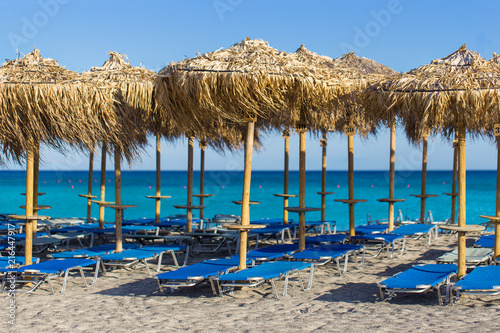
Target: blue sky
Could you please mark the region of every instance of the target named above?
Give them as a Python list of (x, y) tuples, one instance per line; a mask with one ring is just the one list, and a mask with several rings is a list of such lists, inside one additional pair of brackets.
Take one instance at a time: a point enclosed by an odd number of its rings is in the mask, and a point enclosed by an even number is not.
[[(216, 0), (85, 1), (71, 0), (1, 0), (0, 5), (0, 58), (9, 59), (16, 57), (16, 50), (26, 55), (36, 46), (44, 57), (53, 58), (68, 69), (81, 72), (103, 64), (110, 49), (127, 54), (132, 65), (142, 65), (156, 72), (169, 63), (231, 45), (247, 37), (263, 39), (276, 49), (293, 52), (302, 44), (314, 52), (336, 58), (351, 50), (400, 72), (404, 72), (454, 52), (463, 44), (489, 60), (493, 52), (500, 53), (500, 1), (486, 0), (478, 2), (463, 1), (391, 0), (376, 1)], [(388, 169), (389, 141), (388, 132), (383, 130), (378, 135), (367, 140), (355, 139), (355, 170), (384, 170)], [(283, 169), (283, 144), (280, 133), (264, 138), (265, 147), (254, 155), (254, 170)], [(467, 143), (467, 169), (496, 169), (496, 149), (492, 142), (478, 139)], [(42, 169), (86, 169), (87, 156), (76, 154), (63, 155), (44, 149)], [(400, 170), (421, 168), (421, 149), (408, 144), (400, 128), (397, 139), (396, 168)], [(452, 145), (437, 136), (429, 141), (429, 169), (452, 169)], [(186, 142), (178, 141), (174, 143), (163, 142), (162, 166), (164, 170), (185, 170), (187, 162)], [(332, 170), (345, 170), (347, 166), (346, 138), (339, 134), (329, 135), (328, 155), (328, 168)], [(208, 150), (206, 167), (213, 170), (238, 170), (243, 168), (243, 153), (229, 153), (223, 158)], [(307, 169), (321, 169), (321, 149), (317, 138), (308, 138)], [(132, 164), (131, 169), (154, 169), (154, 149), (152, 144), (144, 154), (142, 161)], [(291, 169), (298, 169), (298, 139), (291, 137)], [(9, 164), (7, 169), (20, 169), (21, 167)]]

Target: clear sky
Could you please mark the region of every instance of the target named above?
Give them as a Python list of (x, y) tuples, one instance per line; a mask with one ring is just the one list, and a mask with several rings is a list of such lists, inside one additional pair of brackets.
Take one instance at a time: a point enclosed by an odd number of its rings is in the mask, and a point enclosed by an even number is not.
[[(127, 54), (131, 64), (158, 71), (166, 65), (201, 53), (229, 47), (247, 37), (263, 39), (276, 49), (293, 52), (302, 44), (316, 53), (336, 58), (351, 50), (360, 56), (372, 59), (399, 72), (404, 72), (454, 52), (463, 44), (489, 60), (493, 52), (500, 53), (500, 0), (471, 1), (387, 0), (344, 1), (310, 0), (151, 0), (147, 1), (57, 0), (0, 0), (0, 58), (13, 59), (18, 51), (24, 54), (31, 52), (34, 46), (41, 50), (42, 56), (55, 59), (66, 68), (80, 72), (102, 65), (108, 58), (108, 51), (113, 50)], [(389, 143), (388, 131), (382, 130), (378, 135), (367, 140), (355, 139), (355, 170), (384, 170), (388, 169)], [(280, 133), (264, 137), (264, 148), (254, 155), (253, 168), (262, 170), (283, 169), (283, 144)], [(496, 147), (489, 141), (478, 139), (467, 141), (467, 169), (496, 169)], [(44, 149), (41, 169), (86, 169), (88, 164), (86, 156), (77, 154), (63, 155)], [(419, 169), (421, 165), (421, 149), (408, 144), (400, 128), (397, 135), (396, 170)], [(181, 140), (174, 143), (163, 142), (162, 165), (164, 170), (185, 170), (187, 162), (187, 145)], [(450, 143), (438, 137), (429, 140), (429, 169), (452, 169), (452, 149)], [(339, 134), (331, 134), (328, 143), (328, 168), (332, 170), (347, 170), (347, 139)], [(229, 153), (223, 157), (208, 150), (206, 165), (209, 170), (239, 170), (243, 168), (243, 153)], [(307, 169), (321, 169), (321, 150), (318, 139), (310, 137), (307, 143)], [(155, 166), (153, 144), (144, 153), (141, 162), (134, 163), (131, 168), (135, 170), (153, 170)], [(298, 169), (298, 139), (292, 135), (290, 169)], [(18, 165), (8, 164), (7, 169), (21, 169)]]

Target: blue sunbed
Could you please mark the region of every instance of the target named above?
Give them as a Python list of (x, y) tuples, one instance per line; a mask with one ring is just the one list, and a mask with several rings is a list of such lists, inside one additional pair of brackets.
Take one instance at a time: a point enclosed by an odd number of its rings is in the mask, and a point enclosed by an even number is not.
[[(105, 244), (101, 245), (95, 246), (87, 248), (78, 249), (71, 251), (57, 252), (47, 255), (47, 257), (56, 259), (79, 258), (87, 258), (100, 257), (106, 254), (113, 253), (116, 248), (116, 244)], [(124, 250), (129, 249), (135, 249), (140, 247), (140, 244), (135, 244), (127, 243), (122, 245)]]
[(496, 295), (500, 294), (500, 266), (479, 266), (475, 268), (468, 274), (463, 277), (451, 287), (456, 293), (455, 300), (458, 301), (460, 294), (477, 295)]
[[(347, 265), (349, 256), (351, 255), (355, 257), (355, 263), (357, 268), (360, 269), (360, 264), (358, 266), (357, 253), (362, 252), (361, 268), (364, 264), (364, 246), (355, 244), (332, 244), (330, 245), (322, 245), (304, 250), (304, 251), (295, 253), (289, 256), (292, 260), (312, 261), (319, 265), (323, 265), (331, 261), (335, 261), (339, 275), (341, 275), (347, 271)], [(340, 263), (340, 259), (344, 259), (344, 268), (341, 270)]]
[(381, 254), (381, 252), (386, 248), (388, 255), (389, 259), (393, 257), (396, 246), (396, 244), (400, 244), (400, 254), (404, 253), (405, 248), (406, 236), (397, 234), (386, 234), (378, 233), (376, 234), (369, 234), (357, 235), (350, 238), (351, 242), (356, 243), (362, 243), (366, 245), (373, 244), (380, 245), (377, 251), (373, 256), (375, 257)]
[[(253, 260), (254, 262), (259, 261), (268, 261), (277, 259), (282, 258), (286, 255), (289, 255), (294, 252), (298, 250), (298, 244), (278, 244), (266, 247), (249, 251), (247, 254), (247, 259)], [(233, 256), (234, 258), (239, 256)]]
[(476, 247), (482, 247), (493, 248), (495, 245), (495, 235), (482, 235), (474, 244), (473, 246)]
[(375, 224), (371, 225), (362, 225), (355, 227), (355, 233), (358, 234), (366, 234), (383, 233), (387, 231), (388, 227), (387, 225)]
[[(175, 251), (183, 250), (187, 252), (187, 247), (183, 245), (163, 245), (159, 246), (146, 246), (141, 248), (126, 250), (119, 253), (112, 253), (106, 254), (101, 257), (101, 260), (104, 270), (106, 266), (127, 267), (133, 266), (141, 262), (146, 268), (149, 274), (151, 275), (148, 263), (149, 260), (158, 259), (157, 269), (155, 270), (159, 271), (161, 264), (163, 255), (166, 253), (171, 253), (176, 267), (178, 267), (178, 263), (175, 255)], [(187, 254), (186, 259), (187, 261)]]
[[(25, 264), (25, 257), (19, 256), (16, 256), (12, 257), (0, 257), (0, 268), (5, 268), (12, 267)], [(32, 259), (32, 264), (38, 263), (40, 262), (40, 258), (34, 257)]]
[[(62, 288), (60, 294), (64, 293), (66, 286), (68, 277), (70, 272), (75, 270), (79, 271), (86, 287), (94, 285), (97, 279), (99, 268), (99, 260), (85, 259), (56, 259), (17, 268), (0, 269), (4, 274), (1, 287), (2, 291), (9, 292), (31, 292), (37, 289), (42, 282), (48, 282), (53, 295), (54, 291), (51, 281), (53, 277), (64, 277)], [(83, 269), (85, 267), (90, 267), (94, 265), (94, 275), (92, 283), (88, 285)], [(28, 290), (23, 290), (21, 285), (27, 285), (32, 287)], [(14, 284), (16, 288), (10, 287)]]
[[(302, 290), (305, 290), (310, 288), (312, 284), (313, 274), (313, 267), (311, 263), (296, 261), (268, 261), (256, 266), (232, 273), (216, 276), (214, 278), (217, 282), (220, 295), (223, 295), (226, 288), (229, 287), (232, 291), (234, 287), (243, 287), (241, 286), (254, 287), (266, 282), (271, 282), (273, 293), (276, 298), (280, 298), (277, 292), (275, 284), (275, 280), (283, 278), (285, 279), (284, 291), (282, 295), (285, 297), (287, 293), (289, 275), (297, 272)], [(305, 288), (300, 274), (300, 271), (305, 269), (310, 268), (310, 274), (308, 286)]]
[(458, 267), (454, 264), (427, 264), (425, 265), (416, 265), (405, 271), (399, 273), (377, 284), (380, 290), (381, 299), (383, 300), (385, 296), (385, 293), (388, 293), (388, 300), (392, 298), (394, 293), (423, 293), (432, 289), (436, 290), (438, 295), (439, 303), (442, 304), (442, 299), (440, 289), (442, 285), (446, 285), (446, 302), (449, 298), (450, 279), (458, 273)]
[[(212, 278), (217, 275), (224, 274), (238, 267), (239, 263), (239, 258), (228, 258), (226, 259), (212, 259), (179, 268), (176, 270), (166, 272), (156, 275), (160, 290), (163, 291), (163, 287), (171, 288), (172, 292), (176, 287), (190, 287), (199, 284), (208, 280), (212, 288), (213, 293), (216, 294), (216, 290)], [(247, 260), (247, 264), (250, 264), (251, 260)]]
[[(306, 244), (317, 245), (321, 245), (338, 243), (342, 243), (346, 240), (347, 236), (346, 234), (322, 234), (324, 235), (320, 235), (308, 237), (305, 238), (305, 242)], [(298, 240), (294, 240), (295, 243)]]
[(396, 234), (408, 236), (414, 236), (418, 239), (424, 236), (427, 236), (428, 242), (426, 242), (430, 245), (433, 238), (437, 238), (437, 225), (422, 224), (418, 223), (416, 224), (408, 224), (402, 225), (394, 229), (390, 234)]

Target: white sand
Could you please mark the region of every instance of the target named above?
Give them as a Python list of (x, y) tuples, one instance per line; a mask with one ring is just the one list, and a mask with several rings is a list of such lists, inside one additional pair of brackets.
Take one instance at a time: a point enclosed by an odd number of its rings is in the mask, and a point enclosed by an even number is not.
[(416, 263), (433, 263), (433, 259), (457, 245), (454, 235), (441, 235), (439, 240), (429, 247), (421, 240), (409, 240), (406, 254), (390, 260), (386, 258), (367, 258), (364, 270), (357, 270), (351, 263), (345, 276), (338, 276), (332, 265), (316, 269), (312, 290), (301, 291), (296, 280), (292, 281), (286, 298), (279, 300), (274, 298), (268, 285), (242, 291), (224, 297), (212, 296), (209, 285), (178, 289), (172, 294), (167, 291), (163, 294), (159, 292), (156, 279), (149, 277), (144, 269), (132, 270), (116, 270), (99, 277), (96, 286), (84, 289), (79, 278), (70, 279), (65, 295), (50, 295), (46, 283), (33, 294), (17, 294), (16, 326), (9, 325), (7, 305), (10, 299), (5, 292), (0, 297), (0, 332), (176, 332), (180, 331), (197, 332), (305, 332), (313, 331), (332, 332), (434, 332), (442, 331), (465, 332), (492, 332), (500, 329), (500, 297), (476, 298), (462, 298), (458, 304), (439, 306), (435, 292), (419, 295), (401, 294), (389, 301), (381, 302), (376, 283)]

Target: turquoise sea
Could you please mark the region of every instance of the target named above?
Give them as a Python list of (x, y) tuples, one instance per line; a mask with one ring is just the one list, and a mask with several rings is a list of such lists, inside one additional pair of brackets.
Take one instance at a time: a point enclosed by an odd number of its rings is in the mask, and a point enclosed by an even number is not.
[[(77, 195), (87, 193), (88, 171), (40, 171), (39, 191), (48, 193), (40, 197), (39, 205), (51, 205), (53, 209), (41, 211), (41, 214), (56, 217), (82, 217), (86, 215), (86, 200)], [(210, 218), (217, 214), (231, 214), (240, 215), (240, 206), (231, 202), (241, 199), (243, 172), (225, 171), (206, 171), (205, 176), (205, 193), (212, 193), (214, 197), (205, 199), (205, 217)], [(356, 171), (355, 176), (355, 198), (369, 201), (356, 205), (355, 216), (357, 225), (366, 223), (368, 213), (374, 219), (387, 218), (388, 203), (380, 203), (375, 199), (388, 197), (388, 171)], [(138, 205), (125, 211), (125, 218), (154, 217), (155, 201), (144, 197), (155, 194), (155, 171), (122, 171), (122, 203)], [(485, 222), (479, 215), (495, 215), (496, 171), (467, 171), (467, 224), (474, 224)], [(253, 171), (252, 176), (251, 200), (260, 201), (261, 205), (251, 205), (251, 219), (282, 217), (283, 199), (273, 196), (274, 193), (283, 193), (283, 173), (278, 171)], [(327, 190), (336, 192), (327, 196), (326, 219), (337, 221), (338, 230), (346, 230), (348, 223), (348, 206), (333, 200), (348, 197), (347, 180), (347, 171), (328, 171), (327, 176)], [(429, 171), (427, 178), (427, 193), (440, 195), (436, 198), (428, 198), (425, 210), (431, 210), (435, 220), (449, 218), (451, 211), (451, 199), (442, 192), (451, 192), (452, 171)], [(0, 171), (0, 213), (23, 213), (19, 206), (24, 205), (25, 179), (25, 171)], [(396, 173), (395, 197), (408, 200), (395, 204), (395, 210), (401, 209), (404, 215), (413, 218), (419, 218), (420, 200), (409, 195), (419, 194), (421, 186), (421, 171), (401, 171)], [(161, 215), (184, 214), (185, 210), (174, 209), (173, 205), (185, 205), (187, 198), (187, 173), (183, 171), (163, 171), (161, 195), (171, 195), (170, 199), (162, 200)], [(321, 207), (321, 197), (316, 192), (321, 191), (321, 171), (308, 171), (306, 177), (306, 206), (311, 207)], [(114, 173), (110, 170), (106, 175), (106, 201), (114, 201)], [(298, 172), (290, 171), (289, 193), (298, 194)], [(96, 170), (93, 174), (93, 195), (99, 195), (100, 172)], [(199, 193), (199, 172), (194, 173), (194, 194)], [(306, 214), (306, 220), (320, 220), (320, 211)], [(113, 221), (115, 212), (107, 207), (105, 215), (107, 221)], [(298, 206), (298, 198), (291, 198), (289, 206)], [(98, 217), (98, 208), (95, 204), (92, 211), (92, 217)], [(291, 213), (289, 218), (298, 219), (297, 214)], [(194, 198), (193, 202), (197, 205), (198, 199)]]

